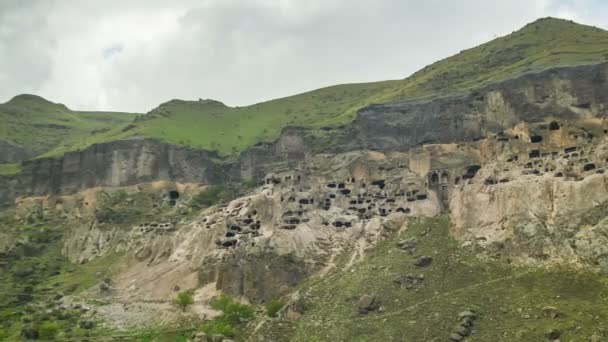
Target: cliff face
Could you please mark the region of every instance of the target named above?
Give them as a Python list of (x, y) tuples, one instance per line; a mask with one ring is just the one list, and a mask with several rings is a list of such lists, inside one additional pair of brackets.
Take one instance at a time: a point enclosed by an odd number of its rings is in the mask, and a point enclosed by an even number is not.
[(423, 144), (464, 142), (483, 138), (511, 128), (521, 123), (535, 123), (551, 120), (582, 120), (594, 118), (604, 118), (608, 116), (608, 64), (553, 69), (524, 76), (487, 87), (463, 96), (443, 98), (429, 101), (407, 102), (372, 105), (361, 110), (354, 124), (354, 139), (360, 147), (372, 149), (389, 150), (404, 150)]
[(0, 202), (9, 203), (17, 196), (25, 197), (53, 194), (68, 194), (95, 187), (119, 187), (160, 180), (173, 180), (179, 182), (212, 183), (231, 176), (230, 170), (225, 170), (223, 165), (215, 161), (217, 157), (214, 153), (166, 144), (155, 140), (141, 139), (117, 141), (96, 145), (79, 152), (71, 152), (58, 159), (50, 158), (37, 159), (23, 163), (21, 173), (12, 177), (4, 177), (0, 179), (6, 185), (0, 193)]

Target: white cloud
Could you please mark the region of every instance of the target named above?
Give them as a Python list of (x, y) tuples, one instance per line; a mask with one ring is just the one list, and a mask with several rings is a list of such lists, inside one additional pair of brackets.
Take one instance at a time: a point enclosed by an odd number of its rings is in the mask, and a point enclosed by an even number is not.
[(19, 93), (32, 92), (79, 109), (146, 111), (171, 98), (214, 98), (233, 105), (243, 105), (339, 83), (401, 78), (434, 61), (514, 30), (539, 17), (554, 15), (602, 24), (607, 18), (593, 9), (604, 6), (596, 0), (516, 0), (508, 1), (467, 0), (450, 2), (435, 0), (207, 0), (203, 1), (119, 0), (45, 0), (31, 1), (4, 0), (0, 5), (0, 79), (0, 101)]

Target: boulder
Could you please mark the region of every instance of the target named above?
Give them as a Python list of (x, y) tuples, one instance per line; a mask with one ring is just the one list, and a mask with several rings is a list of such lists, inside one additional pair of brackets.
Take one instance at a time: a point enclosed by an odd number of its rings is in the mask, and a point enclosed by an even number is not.
[(542, 309), (542, 311), (544, 316), (553, 319), (559, 317), (560, 313), (557, 309), (557, 308), (551, 306), (547, 306)]
[(458, 334), (464, 337), (468, 336), (470, 334), (471, 330), (469, 326), (461, 325), (459, 325), (454, 328), (453, 332)]
[(197, 333), (193, 334), (192, 339), (193, 342), (207, 342), (207, 335), (203, 332), (195, 332)]
[(85, 329), (93, 329), (95, 326), (95, 322), (90, 320), (84, 320), (79, 323), (80, 328)]
[(360, 314), (366, 314), (373, 311), (377, 310), (379, 306), (378, 304), (379, 304), (375, 295), (364, 295), (359, 298), (357, 305)]
[(459, 334), (455, 333), (452, 333), (449, 338), (450, 341), (454, 341), (456, 342), (461, 341), (465, 338)]
[(101, 291), (108, 291), (110, 290), (110, 286), (106, 283), (104, 282), (100, 284), (99, 287)]
[(414, 266), (419, 267), (426, 267), (430, 266), (433, 260), (433, 258), (428, 256), (419, 256), (414, 262)]
[(23, 327), (21, 331), (21, 336), (26, 339), (35, 340), (33, 339), (38, 339), (39, 334), (37, 330), (32, 327)]
[(418, 240), (414, 238), (410, 238), (408, 239), (402, 240), (397, 243), (397, 246), (401, 249), (411, 254), (415, 252), (417, 244), (418, 244)]
[(476, 319), (476, 315), (473, 311), (469, 310), (464, 310), (466, 311), (463, 311), (458, 314), (458, 318), (461, 320), (466, 319), (464, 318), (469, 318), (473, 320)]
[(560, 331), (556, 329), (549, 329), (545, 334), (546, 338), (550, 340), (558, 340), (561, 335), (561, 331)]

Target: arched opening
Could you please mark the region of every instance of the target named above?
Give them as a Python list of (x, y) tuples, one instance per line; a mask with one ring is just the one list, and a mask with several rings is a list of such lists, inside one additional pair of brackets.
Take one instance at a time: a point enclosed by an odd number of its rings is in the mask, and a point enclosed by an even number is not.
[(179, 195), (180, 196), (178, 191), (174, 190), (170, 191), (169, 192), (169, 197), (171, 200), (175, 200), (179, 199)]
[(441, 180), (442, 184), (446, 184), (449, 183), (449, 177), (447, 172), (444, 172), (441, 177)]
[(560, 126), (558, 122), (554, 121), (553, 121), (551, 122), (550, 122), (549, 126), (549, 130), (559, 130), (560, 128)]
[(431, 184), (434, 185), (438, 184), (439, 180), (439, 178), (438, 174), (434, 173), (431, 176)]

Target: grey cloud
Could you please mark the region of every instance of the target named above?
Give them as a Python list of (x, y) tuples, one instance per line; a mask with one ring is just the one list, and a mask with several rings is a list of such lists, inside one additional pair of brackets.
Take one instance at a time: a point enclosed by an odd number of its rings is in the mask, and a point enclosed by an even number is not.
[[(14, 85), (0, 90), (0, 100), (28, 89), (39, 90), (42, 95), (77, 108), (146, 111), (171, 98), (214, 98), (233, 105), (243, 105), (339, 83), (402, 78), (427, 64), (500, 35), (506, 34), (539, 17), (558, 14), (591, 18), (581, 9), (598, 5), (592, 0), (583, 0), (586, 7), (555, 0), (515, 0), (507, 2), (472, 0), (448, 2), (436, 0), (313, 0), (307, 1), (277, 0), (133, 1), (106, 0), (102, 1), (56, 1), (45, 16), (42, 8), (32, 9), (45, 25), (25, 25), (13, 35), (14, 41), (3, 40), (0, 27), (0, 49), (14, 49), (15, 55), (1, 57), (0, 74), (14, 81)], [(23, 58), (40, 62), (28, 71), (14, 63)], [(45, 36), (50, 43), (39, 45), (32, 42)], [(16, 1), (6, 10), (15, 14)], [(5, 68), (14, 65), (9, 73)]]
[(45, 14), (52, 5), (52, 1), (31, 1), (25, 2), (17, 0), (0, 1), (0, 85), (0, 98), (10, 98), (18, 92), (35, 92), (39, 90), (41, 85), (47, 79), (52, 67), (52, 62), (50, 58), (50, 52), (55, 44), (53, 38), (47, 31), (48, 27)]

